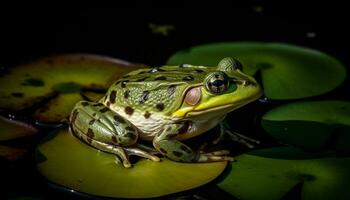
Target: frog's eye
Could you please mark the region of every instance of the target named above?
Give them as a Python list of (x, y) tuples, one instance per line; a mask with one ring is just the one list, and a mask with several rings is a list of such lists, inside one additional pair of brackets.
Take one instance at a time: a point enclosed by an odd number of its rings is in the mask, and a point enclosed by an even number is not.
[(215, 72), (210, 74), (209, 74), (207, 78), (206, 79), (206, 83), (205, 83), (207, 91), (213, 94), (219, 94), (224, 92), (228, 89), (229, 85), (229, 83), (227, 75), (223, 72)]

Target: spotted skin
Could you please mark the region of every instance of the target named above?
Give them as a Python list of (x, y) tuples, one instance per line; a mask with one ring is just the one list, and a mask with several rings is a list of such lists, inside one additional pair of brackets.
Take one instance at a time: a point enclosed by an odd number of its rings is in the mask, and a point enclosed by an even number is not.
[(91, 119), (93, 120), (89, 121), (89, 125), (93, 125), (96, 120), (95, 119)]
[(83, 101), (82, 100), (81, 105), (85, 107), (85, 106), (89, 105), (89, 103), (85, 101)]
[(176, 139), (176, 136), (179, 135), (179, 132), (183, 132), (183, 129), (189, 128), (188, 123), (184, 122), (184, 123), (171, 124), (166, 126), (163, 131), (154, 138), (153, 143), (154, 147), (165, 156), (175, 161), (184, 162), (198, 162), (229, 161), (233, 161), (233, 158), (227, 156), (230, 152), (225, 150), (210, 153), (196, 152), (194, 151), (188, 146)]
[(169, 86), (167, 92), (169, 96), (170, 94), (170, 96), (174, 94), (176, 90), (176, 85), (171, 85)]
[(140, 103), (142, 104), (146, 102), (149, 98), (149, 96), (150, 92), (146, 90), (147, 91), (143, 91), (140, 99)]
[(151, 114), (150, 112), (146, 111), (144, 115), (145, 120), (146, 119), (150, 118)]
[(134, 109), (132, 107), (128, 106), (126, 107), (125, 108), (125, 113), (128, 115), (132, 115), (134, 111)]
[(130, 91), (128, 90), (127, 89), (124, 93), (124, 98), (127, 99), (130, 95)]
[(166, 77), (164, 76), (159, 76), (154, 79), (155, 80), (166, 80)]
[[(115, 137), (116, 139), (112, 141), (115, 145), (128, 146), (136, 143), (138, 136), (136, 128), (133, 128), (132, 124), (116, 114), (111, 112), (108, 108), (103, 106), (103, 110), (109, 110), (105, 112), (101, 112), (101, 108), (94, 106), (88, 106), (82, 107), (81, 104), (77, 104), (73, 112), (78, 114), (71, 115), (71, 121), (75, 121), (71, 125), (73, 129), (79, 131), (74, 133), (78, 135), (85, 135), (87, 138), (97, 140), (102, 142), (111, 143), (111, 139), (111, 138)], [(91, 126), (84, 126), (85, 123)], [(93, 103), (87, 102), (89, 104), (93, 105)], [(91, 143), (89, 139), (87, 143)], [(95, 116), (92, 115), (96, 112)], [(114, 142), (118, 140), (120, 142)], [(104, 114), (109, 113), (111, 114)]]
[[(167, 125), (161, 133), (154, 138), (153, 143), (154, 147), (160, 152), (164, 155), (172, 160), (176, 161), (187, 162), (192, 162), (196, 160), (197, 159), (197, 155), (193, 150), (192, 152), (191, 148), (179, 141), (175, 138), (179, 129), (183, 128), (183, 124), (170, 124), (172, 125)], [(178, 147), (182, 147), (183, 148), (178, 148)]]
[(112, 104), (116, 103), (115, 102), (117, 92), (116, 91), (112, 91), (109, 96), (110, 102)]
[[(108, 91), (106, 95), (110, 97), (115, 95), (112, 93), (116, 92), (115, 104), (111, 102), (110, 108), (116, 107), (120, 108), (131, 107), (135, 110), (146, 110), (151, 113), (160, 112), (164, 115), (169, 115), (181, 106), (181, 102), (174, 99), (182, 99), (183, 95), (187, 88), (194, 84), (202, 84), (208, 72), (215, 71), (215, 68), (204, 69), (204, 68), (189, 65), (181, 69), (179, 66), (160, 67), (149, 69), (142, 69), (131, 73), (126, 77), (116, 81)], [(155, 106), (159, 103), (163, 103), (163, 107)]]
[(164, 106), (165, 107), (163, 103), (160, 103), (156, 104), (156, 109), (157, 107), (158, 111), (160, 111), (164, 110)]
[[(73, 110), (70, 119), (71, 122), (70, 127), (73, 133), (79, 138), (80, 138), (88, 144), (98, 149), (115, 154), (118, 158), (122, 160), (124, 167), (131, 167), (128, 156), (128, 153), (150, 159), (155, 161), (159, 161), (158, 157), (150, 154), (143, 150), (138, 148), (126, 148), (134, 145), (138, 139), (138, 133), (136, 128), (129, 122), (115, 113), (109, 112), (111, 114), (105, 114), (100, 112), (101, 108), (101, 105), (96, 106), (97, 104), (85, 101), (77, 104)], [(85, 126), (85, 123), (89, 124), (91, 126)], [(108, 109), (107, 106), (101, 109)]]

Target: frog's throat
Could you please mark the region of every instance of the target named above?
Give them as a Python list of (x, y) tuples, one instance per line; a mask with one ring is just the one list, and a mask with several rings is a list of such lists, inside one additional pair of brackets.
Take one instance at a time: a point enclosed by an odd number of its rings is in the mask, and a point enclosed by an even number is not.
[[(185, 117), (193, 117), (201, 115), (203, 115), (205, 112), (206, 114), (213, 113), (213, 116), (214, 114), (219, 112), (221, 116), (224, 113), (228, 113), (243, 106), (249, 102), (242, 104), (229, 104), (221, 106), (210, 108), (202, 110), (193, 110), (185, 114)], [(221, 112), (224, 110), (225, 110), (225, 112)]]

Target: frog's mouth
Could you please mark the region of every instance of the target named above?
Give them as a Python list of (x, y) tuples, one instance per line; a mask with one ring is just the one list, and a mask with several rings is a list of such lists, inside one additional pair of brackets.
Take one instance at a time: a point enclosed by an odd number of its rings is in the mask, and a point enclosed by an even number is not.
[(246, 98), (244, 98), (237, 102), (224, 105), (210, 108), (199, 110), (193, 110), (188, 112), (185, 116), (188, 117), (193, 117), (205, 114), (209, 114), (208, 115), (212, 113), (213, 116), (217, 115), (221, 115), (226, 114), (241, 107), (254, 101), (258, 99), (262, 94), (262, 93), (263, 92), (259, 93), (254, 97)]
[[(191, 111), (187, 113), (186, 112), (186, 117), (190, 117), (202, 115), (205, 113), (218, 113), (218, 110), (221, 116), (224, 113), (228, 113), (238, 108), (243, 106), (250, 102), (247, 102), (243, 104), (229, 104), (212, 108), (205, 109), (201, 110), (197, 110)], [(224, 112), (220, 112), (224, 110), (227, 110)]]

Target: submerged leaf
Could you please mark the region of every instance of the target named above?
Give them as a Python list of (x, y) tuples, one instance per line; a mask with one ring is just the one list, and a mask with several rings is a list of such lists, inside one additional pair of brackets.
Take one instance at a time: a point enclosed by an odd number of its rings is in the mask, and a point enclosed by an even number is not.
[(9, 140), (21, 137), (32, 135), (36, 133), (37, 131), (37, 129), (30, 125), (23, 122), (12, 120), (10, 120), (0, 116), (0, 141)]
[[(22, 65), (10, 68), (7, 72), (0, 77), (0, 85), (5, 86), (0, 88), (0, 109), (12, 111), (18, 111), (34, 107), (38, 107), (45, 102), (45, 107), (35, 113), (34, 118), (44, 122), (55, 122), (59, 121), (61, 117), (67, 117), (71, 111), (67, 108), (72, 108), (75, 103), (83, 98), (77, 96), (69, 101), (62, 101), (62, 99), (70, 98), (75, 94), (79, 94), (82, 88), (87, 89), (101, 89), (106, 90), (115, 79), (131, 71), (139, 68), (139, 66), (120, 60), (102, 56), (83, 54), (69, 54), (43, 58), (30, 64)], [(42, 111), (44, 108), (45, 112)]]
[(41, 160), (37, 165), (40, 172), (49, 180), (55, 183), (77, 191), (93, 195), (117, 198), (143, 198), (156, 197), (191, 189), (202, 185), (209, 182), (219, 175), (225, 168), (227, 162), (222, 162), (198, 164), (190, 164), (175, 162), (164, 159), (160, 162), (155, 162), (148, 160), (142, 159), (136, 162), (132, 168), (128, 169), (117, 163), (114, 155), (100, 151), (82, 142), (71, 134), (66, 130), (60, 130), (56, 136), (38, 146), (38, 152), (47, 159)]
[[(300, 192), (301, 199), (350, 199), (350, 193), (348, 189), (350, 186), (350, 174), (349, 170), (350, 164), (350, 158), (335, 158), (329, 157), (321, 158), (318, 153), (313, 159), (310, 154), (305, 155), (302, 151), (291, 148), (272, 148), (270, 149), (258, 150), (248, 153), (236, 157), (237, 162), (232, 164), (230, 173), (218, 184), (221, 188), (240, 199), (252, 200), (265, 199), (280, 199), (296, 186), (301, 184), (301, 190), (293, 192)], [(283, 154), (287, 152), (290, 157)]]
[[(240, 42), (233, 42), (229, 43), (221, 43), (211, 44), (193, 47), (188, 50), (179, 52), (174, 55), (168, 60), (168, 64), (172, 65), (176, 65), (185, 63), (197, 65), (217, 66), (218, 62), (225, 57), (233, 57), (242, 62), (244, 72), (251, 75), (256, 74), (260, 69), (264, 90), (266, 97), (273, 99), (295, 99), (308, 97), (322, 94), (332, 90), (343, 82), (346, 75), (344, 66), (336, 59), (326, 54), (316, 50), (287, 44), (275, 43)], [(327, 81), (324, 81), (326, 76)]]
[(350, 151), (350, 102), (338, 101), (314, 101), (312, 102), (299, 102), (283, 105), (267, 112), (262, 118), (262, 125), (265, 130), (275, 138), (280, 141), (307, 149), (317, 149), (332, 145), (338, 150), (343, 150)]

